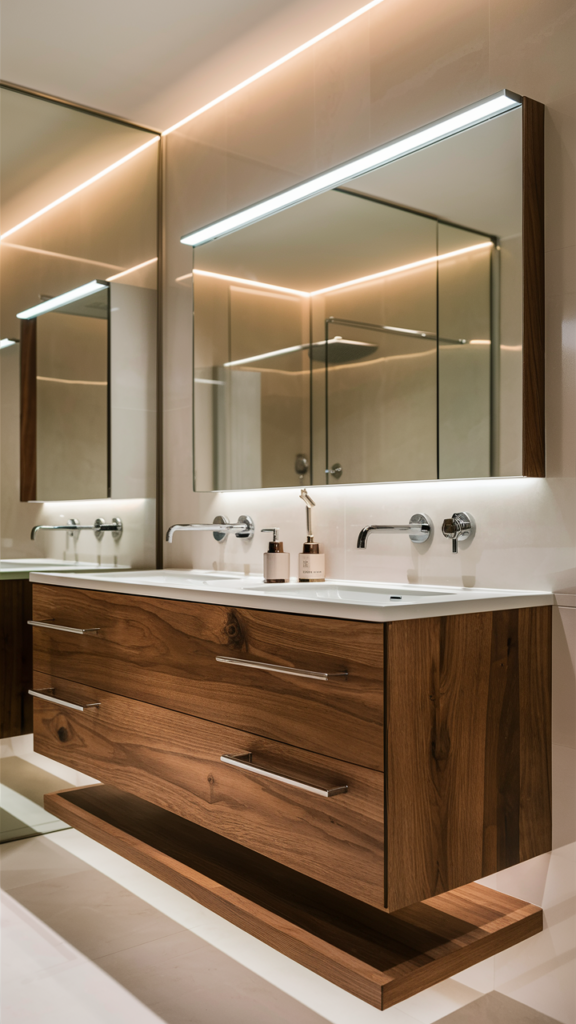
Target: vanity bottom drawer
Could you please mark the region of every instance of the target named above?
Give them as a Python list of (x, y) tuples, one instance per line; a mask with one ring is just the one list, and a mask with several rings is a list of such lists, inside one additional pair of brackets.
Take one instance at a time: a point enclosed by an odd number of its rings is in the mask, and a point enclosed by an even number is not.
[[(38, 752), (149, 801), (374, 906), (384, 908), (384, 777), (381, 773), (176, 712), (72, 682), (43, 678), (42, 684), (54, 687), (47, 695), (80, 707), (67, 707), (36, 696), (34, 700), (34, 747)], [(221, 761), (221, 756), (244, 758), (232, 764)], [(341, 790), (330, 796), (322, 795), (327, 790)]]

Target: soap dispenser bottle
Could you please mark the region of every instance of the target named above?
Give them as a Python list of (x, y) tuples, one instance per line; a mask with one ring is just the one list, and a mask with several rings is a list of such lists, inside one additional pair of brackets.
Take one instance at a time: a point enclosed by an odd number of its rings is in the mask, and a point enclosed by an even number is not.
[(312, 517), (311, 510), (316, 504), (308, 494), (306, 488), (302, 488), (300, 495), (306, 506), (307, 538), (303, 546), (303, 550), (299, 555), (299, 582), (325, 582), (325, 555), (320, 552), (318, 543), (314, 541), (312, 530)]
[(260, 532), (272, 532), (273, 536), (263, 557), (263, 568), (264, 582), (269, 583), (278, 583), (289, 582), (290, 578), (290, 554), (283, 551), (283, 542), (278, 540), (279, 530), (276, 528), (265, 528)]

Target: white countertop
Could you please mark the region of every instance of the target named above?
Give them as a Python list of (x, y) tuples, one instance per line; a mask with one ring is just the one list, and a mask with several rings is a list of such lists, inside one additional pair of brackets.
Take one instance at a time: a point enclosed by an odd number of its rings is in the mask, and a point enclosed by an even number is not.
[(10, 559), (0, 560), (0, 580), (21, 579), (28, 579), (31, 573), (55, 572), (62, 573), (95, 572), (100, 573), (121, 570), (130, 570), (129, 566), (121, 565), (78, 562), (45, 558), (36, 558), (34, 559)]
[(98, 571), (71, 578), (61, 573), (31, 573), (30, 581), (42, 584), (236, 607), (377, 622), (405, 619), (424, 618), (527, 607), (552, 605), (556, 602), (553, 593), (540, 591), (490, 590), (486, 589), (359, 582), (347, 580), (328, 580), (322, 584), (311, 583), (265, 584), (261, 576), (188, 570), (171, 570), (117, 571), (111, 575), (102, 572), (102, 568)]

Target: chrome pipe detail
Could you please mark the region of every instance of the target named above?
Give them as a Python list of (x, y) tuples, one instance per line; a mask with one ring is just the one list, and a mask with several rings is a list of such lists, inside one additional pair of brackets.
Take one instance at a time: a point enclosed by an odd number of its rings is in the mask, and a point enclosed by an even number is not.
[(252, 752), (234, 755), (221, 755), (220, 761), (226, 764), (281, 783), (324, 797), (331, 797), (345, 793), (349, 790), (347, 784), (325, 788), (311, 785), (293, 777), (277, 773), (252, 764)]
[(39, 698), (58, 705), (70, 708), (74, 710), (83, 711), (87, 709), (100, 706), (100, 702), (93, 702), (80, 704), (55, 697), (53, 688), (42, 690), (29, 689), (28, 694), (35, 698)]
[(100, 627), (86, 628), (85, 629), (56, 624), (51, 620), (28, 620), (26, 624), (36, 627), (40, 627), (78, 634), (95, 634), (99, 632)]
[(348, 671), (344, 670), (340, 672), (326, 673), (309, 670), (302, 670), (274, 664), (240, 659), (223, 656), (216, 656), (215, 660), (221, 663), (283, 674), (324, 681), (328, 681), (332, 679), (346, 679), (348, 676)]

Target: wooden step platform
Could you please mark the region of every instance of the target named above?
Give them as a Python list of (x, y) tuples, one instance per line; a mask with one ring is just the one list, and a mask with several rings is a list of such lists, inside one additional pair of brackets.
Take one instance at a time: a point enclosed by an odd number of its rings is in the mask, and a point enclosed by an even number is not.
[(541, 909), (473, 882), (388, 915), (243, 847), (170, 812), (105, 784), (45, 795), (45, 809), (299, 963), (381, 1010), (543, 930)]

